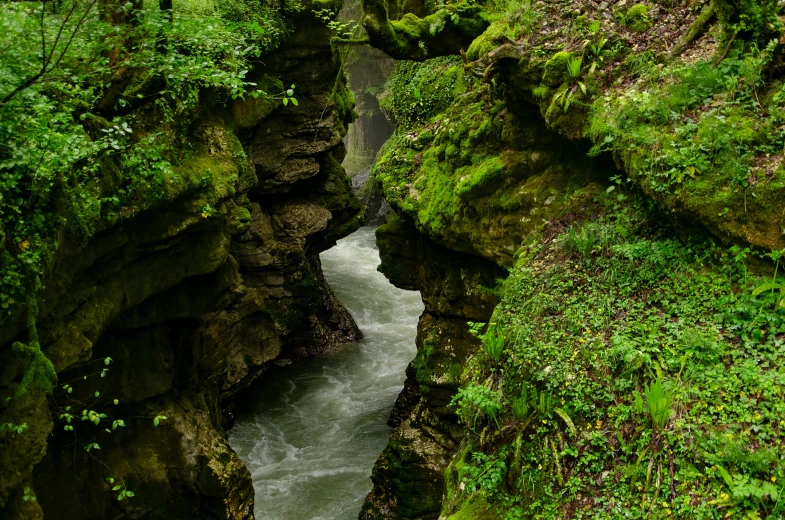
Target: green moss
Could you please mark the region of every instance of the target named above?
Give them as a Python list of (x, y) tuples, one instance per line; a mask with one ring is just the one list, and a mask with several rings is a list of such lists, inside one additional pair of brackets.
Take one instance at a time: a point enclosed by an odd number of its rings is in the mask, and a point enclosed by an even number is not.
[[(457, 189), (458, 194), (463, 195), (471, 193), (476, 197), (479, 193), (479, 188), (486, 188), (491, 184), (500, 179), (505, 171), (506, 167), (499, 157), (495, 156), (491, 156), (483, 160), (477, 164), (457, 170), (457, 174), (459, 179)], [(489, 190), (485, 189), (481, 193), (485, 193)]]
[(500, 45), (497, 39), (506, 35), (509, 31), (509, 22), (505, 20), (495, 22), (488, 27), (485, 32), (473, 41), (466, 52), (469, 60), (477, 60)]
[(645, 32), (651, 27), (652, 21), (649, 16), (650, 8), (648, 5), (640, 3), (630, 7), (625, 16), (625, 25), (631, 30), (635, 32)]
[[(756, 516), (772, 509), (774, 499), (748, 500), (743, 495), (733, 496), (715, 466), (734, 467), (729, 473), (763, 488), (785, 476), (785, 466), (780, 457), (785, 406), (775, 388), (785, 375), (782, 349), (771, 348), (782, 341), (757, 325), (763, 319), (784, 323), (775, 306), (781, 295), (754, 303), (753, 289), (763, 280), (752, 280), (737, 255), (696, 234), (687, 244), (671, 238), (658, 213), (642, 210), (639, 199), (617, 204), (614, 200), (607, 207), (610, 216), (574, 226), (578, 236), (591, 237), (592, 246), (582, 255), (569, 247), (571, 234), (565, 233), (555, 240), (535, 241), (534, 252), (521, 258), (504, 284), (502, 300), (493, 315), (508, 337), (519, 338), (508, 350), (499, 387), (506, 396), (518, 394), (524, 383), (552, 392), (554, 401), (562, 404), (580, 434), (574, 436), (557, 415), (537, 417), (535, 424), (515, 418), (507, 403), (503, 435), (493, 436), (493, 427), (479, 434), (485, 445), (475, 444), (471, 460), (465, 457), (461, 477), (470, 489), (483, 482), (474, 498), (485, 498), (491, 509), (506, 510), (514, 503), (515, 518), (563, 518), (577, 507), (597, 504), (587, 496), (599, 497), (610, 506), (608, 517), (631, 510), (644, 500), (657, 505), (662, 517), (711, 519), (721, 516)], [(655, 380), (665, 381), (676, 392), (665, 427), (654, 426), (649, 409), (636, 407), (634, 395)], [(481, 385), (497, 372), (493, 364), (478, 357), (470, 367), (469, 379)], [(484, 462), (503, 453), (504, 471), (499, 483), (489, 482), (481, 472)], [(668, 467), (669, 478), (647, 480), (647, 468)], [(668, 437), (667, 448), (651, 450), (652, 442)], [(715, 497), (727, 492), (728, 499), (719, 508)], [(471, 506), (470, 499), (458, 497), (457, 505)], [(643, 450), (649, 463), (635, 464)], [(557, 449), (562, 438), (570, 450)], [(476, 519), (482, 511), (471, 510)], [(607, 450), (608, 442), (618, 449)]]
[(555, 53), (545, 64), (542, 79), (542, 80), (548, 87), (557, 87), (567, 80), (568, 76), (568, 64), (573, 55), (570, 52), (563, 51)]
[(545, 118), (547, 125), (570, 139), (580, 139), (583, 135), (583, 131), (588, 119), (588, 112), (585, 106), (576, 103), (572, 103), (566, 112), (562, 103), (557, 101), (554, 96), (551, 101), (545, 114)]
[(770, 38), (775, 37), (782, 31), (782, 27), (777, 18), (778, 0), (714, 0), (712, 4), (719, 20), (725, 32), (727, 38), (731, 38), (735, 35), (740, 35), (744, 38), (763, 43), (767, 42)]
[(450, 57), (436, 58), (421, 63), (415, 62), (398, 62), (393, 74), (386, 85), (390, 93), (384, 100), (384, 108), (392, 114), (399, 127), (403, 129), (411, 129), (426, 122), (432, 117), (446, 109), (453, 100), (457, 92), (462, 92), (465, 88), (463, 67), (459, 55)]
[(229, 225), (230, 232), (234, 235), (239, 235), (245, 233), (250, 228), (251, 222), (251, 213), (246, 207), (237, 206), (232, 213)]
[(423, 17), (421, 13), (404, 12), (398, 20), (388, 18), (390, 12), (386, 0), (365, 0), (363, 4), (365, 15), (363, 23), (372, 45), (383, 50), (392, 57), (401, 60), (423, 60), (436, 56), (454, 55), (459, 49), (468, 47), (474, 38), (483, 33), (490, 23), (485, 7), (469, 2), (463, 2), (443, 6), (436, 11)]
[(283, 82), (277, 78), (270, 76), (266, 76), (255, 81), (257, 85), (256, 89), (262, 90), (265, 94), (257, 98), (248, 96), (248, 99), (236, 99), (232, 106), (232, 118), (230, 122), (233, 128), (248, 129), (252, 128), (258, 124), (282, 104), (281, 100), (276, 98), (285, 90)]

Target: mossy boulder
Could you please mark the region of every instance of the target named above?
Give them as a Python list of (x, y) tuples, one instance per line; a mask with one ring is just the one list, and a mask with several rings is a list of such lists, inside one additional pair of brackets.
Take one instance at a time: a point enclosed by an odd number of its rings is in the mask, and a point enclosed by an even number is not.
[(460, 49), (468, 48), (474, 39), (485, 31), (489, 24), (490, 20), (485, 8), (467, 1), (442, 7), (423, 17), (410, 12), (402, 13), (399, 19), (389, 19), (388, 0), (363, 0), (363, 6), (365, 14), (362, 23), (368, 34), (370, 43), (396, 59), (421, 61), (432, 57), (457, 54)]
[(485, 32), (473, 41), (466, 52), (467, 56), (469, 60), (476, 60), (497, 47), (501, 44), (501, 37), (505, 36), (509, 30), (509, 23), (505, 20), (495, 22), (488, 27)]
[(284, 84), (280, 79), (270, 76), (265, 76), (253, 82), (257, 84), (256, 89), (265, 93), (254, 98), (251, 94), (244, 99), (238, 99), (233, 102), (232, 107), (232, 116), (231, 123), (234, 128), (246, 130), (255, 127), (283, 103), (279, 98), (284, 90)]
[(651, 8), (645, 4), (639, 3), (630, 7), (625, 16), (625, 23), (630, 30), (639, 33), (647, 31), (652, 25), (652, 21), (649, 15)]
[(543, 73), (542, 80), (544, 84), (550, 87), (557, 87), (567, 80), (569, 75), (568, 68), (569, 61), (573, 56), (570, 52), (560, 51), (555, 54), (545, 63)]

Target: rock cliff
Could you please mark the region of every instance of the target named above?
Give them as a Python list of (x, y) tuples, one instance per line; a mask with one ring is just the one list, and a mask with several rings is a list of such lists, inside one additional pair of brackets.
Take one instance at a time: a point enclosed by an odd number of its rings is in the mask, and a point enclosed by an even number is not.
[[(773, 487), (785, 470), (772, 456), (781, 449), (782, 423), (773, 410), (783, 410), (766, 381), (784, 381), (776, 345), (782, 317), (772, 290), (783, 240), (781, 221), (782, 141), (771, 128), (781, 118), (782, 24), (774, 2), (532, 2), (482, 9), (470, 2), (440, 3), (366, 0), (364, 24), (371, 43), (399, 60), (382, 103), (397, 129), (378, 157), (372, 174), (398, 216), (378, 231), (383, 271), (397, 285), (420, 288), (427, 305), (418, 336), (418, 353), (391, 419), (398, 425), (377, 466), (361, 518), (613, 518), (638, 509), (653, 517), (704, 517), (784, 514)], [(761, 503), (743, 497), (742, 482), (755, 483)], [(739, 401), (756, 394), (754, 414)], [(448, 305), (437, 294), (458, 287)], [(489, 288), (480, 303), (472, 294), (481, 286)]]
[[(222, 106), (204, 93), (187, 132), (191, 154), (174, 169), (189, 181), (166, 201), (103, 224), (90, 239), (79, 241), (64, 237), (38, 299), (38, 329), (41, 347), (58, 372), (58, 387), (49, 398), (35, 386), (0, 410), (0, 423), (26, 424), (24, 432), (0, 432), (0, 459), (5, 473), (0, 479), (0, 515), (4, 518), (180, 518), (253, 519), (253, 492), (249, 472), (228, 445), (225, 434), (234, 401), (275, 361), (319, 354), (337, 343), (359, 339), (359, 330), (323, 280), (318, 254), (361, 225), (364, 212), (340, 163), (344, 154), (342, 141), (354, 106), (327, 28), (307, 8), (289, 21), (297, 29), (249, 75), (274, 94), (285, 83), (296, 83), (298, 106), (267, 98), (238, 100)], [(0, 399), (15, 395), (27, 362), (10, 347), (13, 341), (26, 341), (24, 310), (4, 323), (0, 336)], [(134, 492), (120, 501), (116, 489)]]

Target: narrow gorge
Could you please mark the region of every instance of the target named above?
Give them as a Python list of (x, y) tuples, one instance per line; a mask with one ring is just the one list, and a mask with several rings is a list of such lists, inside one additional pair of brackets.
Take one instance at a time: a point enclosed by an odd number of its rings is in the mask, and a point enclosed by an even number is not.
[(785, 518), (785, 289), (781, 265), (785, 244), (785, 5), (775, 0), (512, 0), (504, 1), (298, 0), (22, 1), (0, 5), (0, 465), (0, 519), (181, 519), (469, 520), (665, 518)]

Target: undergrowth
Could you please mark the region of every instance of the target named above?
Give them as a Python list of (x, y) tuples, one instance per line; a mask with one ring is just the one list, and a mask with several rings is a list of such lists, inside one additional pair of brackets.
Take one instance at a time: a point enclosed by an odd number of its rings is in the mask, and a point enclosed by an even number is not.
[[(506, 340), (500, 363), (480, 353), (470, 363), (467, 383), (453, 401), (471, 433), (460, 476), (467, 502), (485, 500), (504, 518), (779, 518), (785, 515), (785, 460), (785, 314), (779, 284), (768, 275), (762, 278), (748, 271), (749, 250), (722, 248), (706, 237), (677, 241), (657, 224), (659, 216), (641, 205), (618, 208), (591, 222), (577, 223), (558, 238), (524, 248), (503, 287), (503, 296), (492, 321)], [(531, 399), (532, 391), (551, 396), (550, 412), (559, 407), (564, 415), (536, 413), (537, 399)]]

